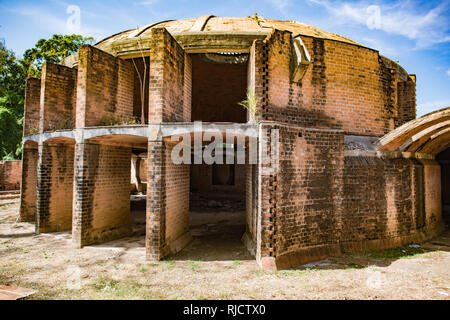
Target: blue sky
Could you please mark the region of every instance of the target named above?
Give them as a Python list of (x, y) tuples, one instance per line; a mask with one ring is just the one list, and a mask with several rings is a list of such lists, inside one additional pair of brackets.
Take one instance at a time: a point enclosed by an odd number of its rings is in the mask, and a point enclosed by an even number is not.
[[(76, 33), (92, 36), (97, 40), (124, 30), (143, 26), (153, 22), (169, 19), (191, 18), (209, 14), (220, 16), (247, 16), (257, 12), (260, 16), (273, 19), (301, 21), (331, 32), (341, 34), (377, 50), (382, 54), (400, 63), (408, 72), (417, 74), (417, 106), (418, 116), (440, 108), (450, 106), (450, 0), (442, 1), (374, 1), (359, 0), (355, 1), (311, 0), (298, 1), (292, 0), (202, 1), (187, 0), (97, 1), (66, 1), (56, 0), (38, 1), (22, 0), (10, 1), (0, 0), (0, 36), (6, 43), (7, 47), (22, 55), (25, 49), (33, 46), (41, 38), (46, 38), (56, 33)], [(80, 8), (80, 24), (73, 23), (74, 11), (69, 8), (74, 5)]]

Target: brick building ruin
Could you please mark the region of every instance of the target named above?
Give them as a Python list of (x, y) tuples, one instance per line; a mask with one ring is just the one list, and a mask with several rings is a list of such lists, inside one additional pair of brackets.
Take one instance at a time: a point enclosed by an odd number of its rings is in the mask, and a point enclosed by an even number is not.
[[(60, 64), (44, 63), (41, 79), (29, 78), (26, 85), (22, 182), (20, 217), (21, 221), (36, 221), (36, 233), (71, 230), (74, 244), (80, 247), (131, 235), (132, 228), (130, 214), (130, 180), (137, 191), (146, 192), (145, 217), (145, 240), (147, 259), (158, 260), (183, 249), (191, 239), (189, 226), (190, 204), (201, 198), (218, 197), (242, 204), (245, 223), (242, 240), (264, 269), (286, 268), (347, 251), (360, 251), (387, 248), (430, 238), (442, 231), (449, 193), (448, 182), (442, 189), (448, 197), (441, 196), (441, 171), (448, 176), (450, 109), (416, 119), (415, 77), (377, 51), (346, 38), (302, 23), (264, 19), (204, 16), (196, 19), (165, 21), (115, 34), (92, 46), (86, 45)], [(279, 140), (278, 171), (263, 175), (264, 163), (226, 164), (174, 164), (170, 157), (176, 135), (193, 136), (193, 121), (202, 121), (202, 132), (245, 141), (255, 137), (259, 151), (275, 137), (270, 133), (277, 129)], [(257, 122), (249, 122), (250, 114), (237, 103), (244, 100), (249, 87), (255, 91)]]

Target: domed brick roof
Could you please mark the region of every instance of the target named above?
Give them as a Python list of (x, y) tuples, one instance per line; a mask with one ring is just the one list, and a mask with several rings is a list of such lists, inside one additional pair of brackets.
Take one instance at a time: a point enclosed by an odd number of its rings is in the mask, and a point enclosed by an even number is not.
[(234, 17), (216, 17), (211, 15), (192, 19), (174, 20), (170, 20), (153, 23), (146, 26), (117, 33), (98, 42), (96, 46), (103, 48), (110, 46), (115, 42), (120, 41), (149, 38), (153, 28), (165, 28), (174, 36), (197, 34), (201, 33), (205, 35), (222, 33), (223, 34), (235, 34), (244, 33), (257, 35), (258, 34), (264, 35), (270, 33), (272, 29), (287, 30), (293, 33), (311, 37), (334, 40), (361, 46), (359, 43), (347, 38), (333, 33), (327, 32), (313, 26), (304, 23), (293, 21), (282, 21), (263, 18), (245, 17), (240, 18)]

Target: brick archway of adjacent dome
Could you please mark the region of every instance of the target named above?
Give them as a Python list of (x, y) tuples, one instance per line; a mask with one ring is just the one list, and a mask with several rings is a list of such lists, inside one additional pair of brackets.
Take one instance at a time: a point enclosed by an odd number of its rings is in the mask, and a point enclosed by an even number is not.
[(426, 153), (436, 155), (442, 151), (450, 147), (450, 106), (428, 114), (406, 123), (381, 138), (375, 143), (379, 151), (394, 151), (409, 152)]

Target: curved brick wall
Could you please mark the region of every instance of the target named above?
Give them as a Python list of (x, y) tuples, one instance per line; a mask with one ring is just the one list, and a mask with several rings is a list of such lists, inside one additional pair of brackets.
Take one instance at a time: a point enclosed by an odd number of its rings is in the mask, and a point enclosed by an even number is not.
[[(443, 228), (441, 213), (440, 165), (434, 160), (377, 157), (346, 154), (344, 143), (344, 133), (339, 130), (319, 129), (277, 124), (262, 124), (262, 129), (279, 129), (280, 147), (279, 169), (273, 174), (261, 176), (261, 258), (262, 266), (267, 269), (283, 269), (341, 254), (346, 251), (353, 252), (390, 248), (414, 242), (421, 242), (437, 235)], [(257, 244), (258, 231), (247, 228), (247, 240)], [(247, 212), (247, 221), (253, 226), (257, 221), (251, 212)]]
[(263, 101), (263, 118), (267, 120), (285, 122), (304, 126), (340, 129), (352, 134), (381, 136), (400, 125), (415, 118), (415, 82), (399, 65), (384, 57), (380, 56), (378, 52), (364, 47), (342, 42), (308, 37), (301, 37), (311, 56), (311, 63), (301, 83), (290, 82), (291, 45), (289, 32), (274, 31), (255, 54), (262, 56), (260, 77), (264, 89), (261, 93)]

